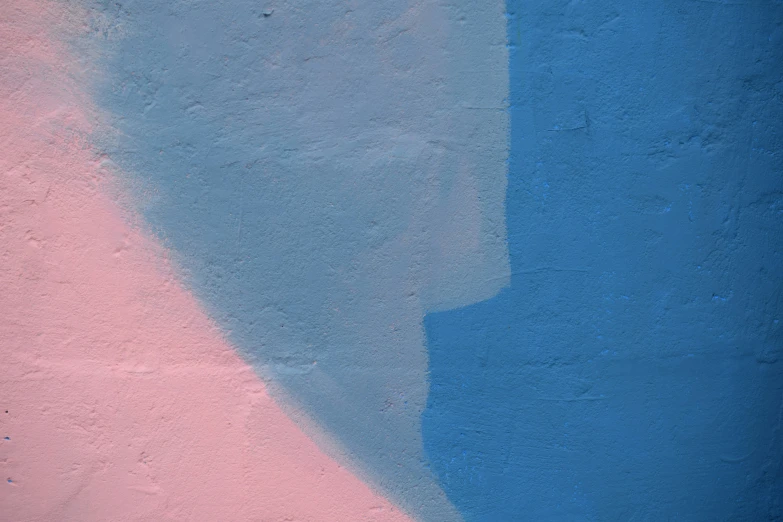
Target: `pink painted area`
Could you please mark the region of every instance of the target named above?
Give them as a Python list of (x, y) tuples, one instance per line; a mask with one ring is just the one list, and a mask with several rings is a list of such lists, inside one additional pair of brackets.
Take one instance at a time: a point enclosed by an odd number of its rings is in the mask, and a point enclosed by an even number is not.
[(128, 227), (101, 188), (107, 183), (87, 140), (89, 113), (66, 64), (72, 63), (45, 31), (68, 19), (53, 2), (15, 0), (0, 7), (0, 345), (0, 479), (0, 519), (11, 521), (202, 521), (403, 521), (408, 517), (327, 456), (277, 407), (253, 371), (239, 358), (165, 265), (163, 251), (137, 230)]

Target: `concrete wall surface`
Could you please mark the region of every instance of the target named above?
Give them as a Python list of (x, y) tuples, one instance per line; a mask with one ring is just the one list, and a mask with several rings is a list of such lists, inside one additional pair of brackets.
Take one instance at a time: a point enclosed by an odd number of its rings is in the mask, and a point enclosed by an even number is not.
[(547, 522), (616, 521), (749, 522), (783, 520), (783, 92), (783, 4), (778, 0), (679, 0), (619, 2), (603, 0), (6, 0), (0, 4), (0, 412), (0, 521), (300, 521)]

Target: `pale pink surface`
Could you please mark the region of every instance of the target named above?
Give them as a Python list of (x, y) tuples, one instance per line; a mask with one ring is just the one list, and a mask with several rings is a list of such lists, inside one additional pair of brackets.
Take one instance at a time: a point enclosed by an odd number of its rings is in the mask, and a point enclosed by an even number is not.
[(30, 0), (0, 5), (0, 303), (0, 479), (0, 518), (4, 521), (120, 521), (124, 520), (273, 521), (408, 521), (406, 516), (319, 450), (273, 402), (261, 381), (224, 340), (189, 294), (178, 284), (164, 261), (164, 252), (141, 233), (125, 224), (111, 200), (101, 192), (107, 182), (84, 137), (89, 131), (87, 106), (70, 76), (68, 57), (46, 32), (67, 20), (56, 4)]

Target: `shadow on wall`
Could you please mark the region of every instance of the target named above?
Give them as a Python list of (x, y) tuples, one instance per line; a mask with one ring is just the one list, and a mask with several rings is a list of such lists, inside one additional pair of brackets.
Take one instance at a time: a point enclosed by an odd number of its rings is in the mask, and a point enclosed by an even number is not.
[(780, 236), (783, 231), (782, 140), (783, 126), (783, 6), (769, 2), (726, 4), (715, 2), (564, 2), (508, 0), (512, 130), (507, 215), (512, 274), (510, 287), (486, 302), (425, 317), (432, 386), (423, 420), (424, 447), (448, 496), (469, 521), (556, 520), (778, 520), (781, 516), (783, 362), (780, 358), (782, 305)]

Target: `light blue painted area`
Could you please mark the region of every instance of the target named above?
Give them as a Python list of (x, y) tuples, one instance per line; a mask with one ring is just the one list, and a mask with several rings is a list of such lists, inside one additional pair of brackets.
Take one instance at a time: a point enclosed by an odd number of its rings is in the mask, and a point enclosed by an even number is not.
[(417, 517), (440, 522), (460, 519), (424, 462), (420, 422), (427, 395), (427, 359), (422, 322), (425, 312), (468, 304), (494, 295), (509, 278), (504, 216), (508, 127), (508, 57), (503, 0), (472, 2), (464, 0), (314, 1), (289, 2), (281, 0), (182, 1), (136, 0), (93, 4), (94, 25), (99, 47), (107, 49), (98, 99), (109, 118), (104, 146), (128, 186), (134, 187), (137, 205), (148, 225), (172, 252), (193, 292), (296, 417), (313, 418), (321, 431), (310, 434)]
[(780, 2), (658, 1), (610, 2), (509, 0), (511, 150), (507, 203), (507, 225), (512, 274), (510, 287), (486, 302), (425, 317), (430, 360), (431, 389), (423, 421), (424, 447), (446, 493), (468, 521), (780, 521), (783, 463), (782, 257), (783, 241), (783, 6)]

